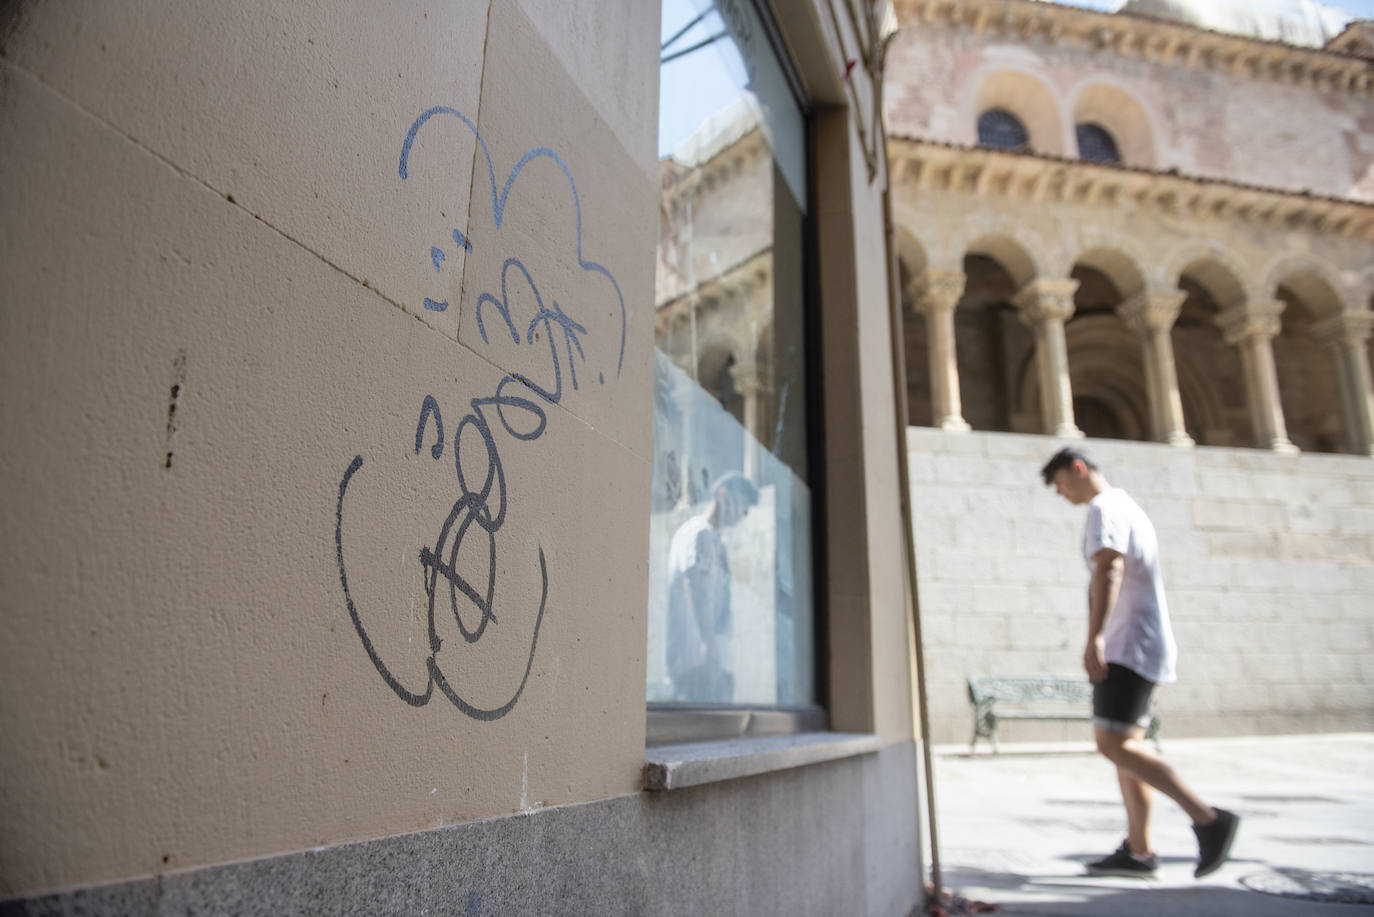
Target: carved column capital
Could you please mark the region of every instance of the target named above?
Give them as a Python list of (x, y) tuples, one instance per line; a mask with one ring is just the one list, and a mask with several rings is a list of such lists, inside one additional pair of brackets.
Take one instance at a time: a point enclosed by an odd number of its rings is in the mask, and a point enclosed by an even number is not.
[(949, 269), (927, 268), (921, 272), (913, 279), (911, 286), (913, 307), (916, 312), (927, 315), (943, 311), (953, 311), (965, 291), (966, 277), (962, 270)]
[(1169, 331), (1177, 319), (1187, 295), (1183, 290), (1171, 291), (1147, 291), (1135, 294), (1117, 307), (1116, 312), (1130, 328), (1138, 333)]
[(1071, 279), (1039, 278), (1028, 283), (1013, 297), (1012, 302), (1019, 310), (1023, 320), (1032, 323), (1047, 321), (1063, 322), (1072, 316), (1075, 308), (1073, 299), (1080, 282)]
[(1344, 312), (1313, 324), (1310, 330), (1312, 335), (1325, 344), (1335, 347), (1346, 346), (1363, 346), (1374, 331), (1374, 312)]
[(1233, 345), (1255, 338), (1271, 340), (1279, 334), (1281, 329), (1280, 317), (1285, 305), (1281, 300), (1246, 302), (1226, 310), (1217, 317), (1216, 323), (1221, 329), (1227, 343)]
[(736, 392), (743, 397), (749, 397), (759, 394), (764, 388), (762, 374), (758, 365), (754, 360), (736, 362), (730, 366), (729, 370)]

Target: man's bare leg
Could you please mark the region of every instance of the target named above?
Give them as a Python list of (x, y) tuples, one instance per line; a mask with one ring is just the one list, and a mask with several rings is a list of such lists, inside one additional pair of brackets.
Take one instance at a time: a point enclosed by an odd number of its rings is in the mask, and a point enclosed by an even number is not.
[(1127, 815), (1128, 829), (1127, 841), (1132, 852), (1141, 857), (1153, 853), (1149, 833), (1153, 791), (1147, 784), (1121, 768), (1117, 768), (1117, 774)]
[(1121, 770), (1154, 788), (1175, 801), (1196, 825), (1208, 825), (1216, 819), (1216, 812), (1185, 785), (1170, 765), (1147, 749), (1143, 742), (1143, 730), (1138, 728), (1128, 735), (1098, 728), (1094, 730), (1098, 751)]

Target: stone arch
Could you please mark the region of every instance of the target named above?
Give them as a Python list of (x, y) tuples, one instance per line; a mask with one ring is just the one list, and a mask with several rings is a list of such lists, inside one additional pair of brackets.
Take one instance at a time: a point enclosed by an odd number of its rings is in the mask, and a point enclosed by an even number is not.
[(1252, 279), (1256, 273), (1220, 244), (1195, 240), (1177, 248), (1165, 262), (1161, 277), (1162, 284), (1176, 285), (1188, 294), (1173, 332), (1176, 365), (1179, 369), (1179, 389), (1186, 422), (1196, 441), (1205, 445), (1247, 445), (1254, 442), (1250, 392), (1238, 349), (1226, 343), (1216, 322), (1222, 312), (1257, 299)]
[[(976, 430), (1042, 433), (1043, 426), (1038, 403), (1030, 411), (1020, 410), (1016, 391), (1026, 360), (1033, 357), (1033, 333), (1014, 304), (1016, 293), (1038, 277), (1067, 277), (1068, 265), (1052, 251), (1046, 251), (1044, 238), (1030, 231), (1019, 221), (987, 214), (970, 216), (964, 226), (963, 263), (969, 284), (955, 316), (957, 344), (965, 420)], [(978, 367), (966, 375), (964, 367)]]
[(1023, 286), (1044, 273), (1042, 260), (1035, 257), (1033, 243), (1018, 230), (1009, 231), (981, 232), (971, 235), (964, 247), (966, 254), (985, 256), (995, 261), (1005, 269), (1017, 287)]
[(925, 320), (918, 312), (915, 299), (917, 279), (926, 266), (926, 251), (912, 235), (899, 227), (897, 231), (897, 262), (899, 293), (901, 302), (904, 360), (907, 394), (907, 409), (906, 424), (929, 427), (933, 423), (930, 390), (930, 371), (928, 355), (928, 340)]
[(905, 299), (910, 281), (929, 265), (932, 259), (929, 248), (918, 235), (906, 226), (900, 225), (895, 228), (895, 235), (899, 265), (905, 275), (899, 279), (902, 284), (901, 292)]
[(720, 403), (722, 407), (738, 421), (743, 422), (743, 399), (735, 388), (731, 369), (749, 351), (730, 335), (718, 333), (709, 336), (699, 348), (696, 363), (696, 377), (698, 385)]
[(980, 115), (991, 109), (1000, 108), (1016, 116), (1026, 128), (1029, 136), (1029, 147), (1035, 152), (1061, 156), (1065, 154), (1064, 123), (1059, 99), (1041, 74), (1024, 68), (1000, 64), (990, 68), (969, 84), (975, 87), (967, 119), (967, 128), (976, 142), (976, 122)]
[(1207, 367), (1200, 365), (1196, 355), (1186, 350), (1176, 350), (1175, 360), (1180, 396), (1184, 411), (1184, 420), (1187, 431), (1199, 445), (1230, 445), (1236, 437), (1230, 427), (1221, 395)]
[[(754, 395), (756, 399), (754, 429), (750, 431), (764, 449), (777, 454), (791, 456), (794, 450), (795, 432), (788, 425), (800, 420), (795, 391), (789, 397), (780, 393), (777, 387), (779, 379), (789, 379), (794, 373), (799, 378), (804, 372), (804, 367), (780, 366), (774, 364), (780, 358), (785, 365), (792, 355), (784, 344), (780, 356), (774, 334), (775, 323), (770, 319), (758, 329), (752, 355), (759, 385)], [(785, 450), (783, 446), (784, 441), (794, 444)]]
[(1115, 238), (1103, 238), (1086, 246), (1074, 260), (1074, 264), (1090, 267), (1106, 276), (1118, 290), (1124, 300), (1145, 290), (1148, 285), (1146, 270), (1143, 265), (1150, 263), (1137, 246), (1125, 239)]
[[(1141, 440), (1149, 440), (1151, 433), (1143, 365), (1138, 341), (1120, 320), (1110, 315), (1092, 314), (1073, 318), (1064, 328), (1076, 421), (1088, 436)], [(1017, 400), (1019, 413), (1024, 417), (1035, 416), (1039, 410), (1039, 382), (1034, 360), (1026, 359), (1020, 367)], [(1080, 417), (1079, 406), (1093, 404), (1103, 413), (1097, 419), (1090, 410)]]
[(1286, 288), (1299, 297), (1314, 319), (1328, 318), (1347, 310), (1347, 304), (1354, 301), (1346, 295), (1346, 287), (1334, 268), (1319, 259), (1305, 255), (1289, 255), (1279, 258), (1265, 273), (1261, 288), (1267, 296), (1277, 297), (1281, 288)]
[(1342, 280), (1329, 265), (1307, 254), (1280, 257), (1264, 275), (1262, 291), (1284, 303), (1280, 332), (1271, 342), (1289, 440), (1306, 452), (1340, 452), (1349, 447), (1351, 418), (1346, 414), (1340, 369), (1327, 344), (1312, 335), (1312, 330), (1324, 319), (1339, 316), (1348, 301)]
[(1165, 262), (1163, 280), (1170, 286), (1178, 285), (1181, 279), (1186, 275), (1202, 286), (1223, 310), (1256, 298), (1252, 289), (1244, 279), (1254, 276), (1254, 272), (1222, 246), (1209, 242), (1191, 242), (1177, 250)]
[(1099, 124), (1111, 134), (1116, 143), (1123, 164), (1143, 168), (1155, 168), (1157, 160), (1155, 142), (1154, 119), (1140, 99), (1125, 87), (1101, 75), (1095, 75), (1073, 89), (1068, 96), (1068, 107), (1072, 115), (1073, 124), (1092, 123)]
[[(1076, 423), (1089, 436), (1113, 436), (1133, 440), (1148, 440), (1151, 435), (1149, 406), (1140, 346), (1137, 337), (1114, 315), (1094, 314), (1076, 317), (1066, 324), (1065, 333), (1071, 388), (1074, 397)], [(1079, 402), (1096, 402), (1111, 412), (1120, 428), (1113, 433), (1094, 428), (1090, 418), (1080, 417)]]
[(1357, 272), (1353, 285), (1352, 300), (1357, 306), (1357, 311), (1374, 311), (1374, 264)]

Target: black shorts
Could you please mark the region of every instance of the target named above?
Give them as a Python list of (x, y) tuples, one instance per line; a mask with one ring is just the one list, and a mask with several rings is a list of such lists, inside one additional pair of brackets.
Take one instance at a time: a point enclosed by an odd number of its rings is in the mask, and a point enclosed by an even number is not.
[(1124, 665), (1109, 662), (1107, 678), (1094, 684), (1093, 695), (1093, 721), (1095, 727), (1115, 732), (1128, 733), (1138, 726), (1148, 726), (1151, 719), (1151, 700), (1155, 684)]

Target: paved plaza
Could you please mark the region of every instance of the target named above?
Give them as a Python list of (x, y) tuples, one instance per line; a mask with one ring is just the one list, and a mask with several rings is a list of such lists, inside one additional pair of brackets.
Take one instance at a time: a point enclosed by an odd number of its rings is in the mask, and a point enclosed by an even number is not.
[[(1115, 849), (1126, 833), (1113, 769), (1085, 743), (1049, 745), (1005, 745), (997, 756), (983, 746), (971, 757), (966, 745), (935, 749), (937, 809), (945, 887), (963, 896), (999, 904), (1005, 915), (1109, 915), (1113, 917), (1172, 915), (1271, 917), (1374, 915), (1374, 733), (1355, 734), (1204, 739), (1164, 739), (1164, 755), (1206, 801), (1238, 812), (1243, 819), (1228, 864), (1202, 881), (1191, 877), (1197, 848), (1186, 817), (1169, 799), (1156, 795), (1153, 842), (1160, 859), (1159, 874), (1151, 880), (1086, 877), (1083, 864)], [(1322, 900), (1321, 894), (1341, 891), (1365, 903), (1345, 904)]]

